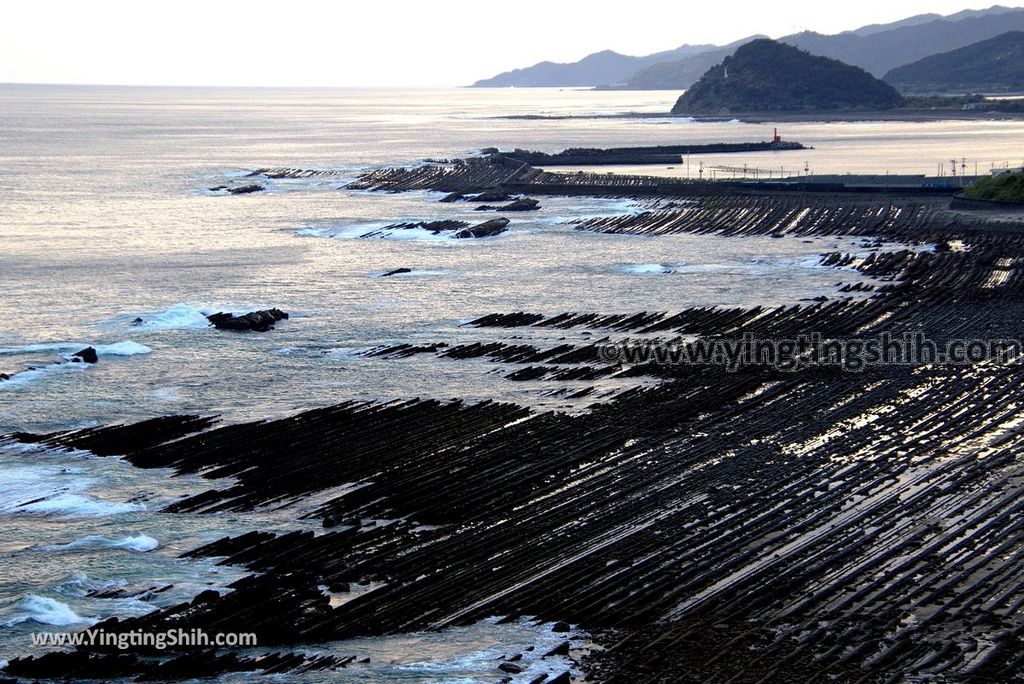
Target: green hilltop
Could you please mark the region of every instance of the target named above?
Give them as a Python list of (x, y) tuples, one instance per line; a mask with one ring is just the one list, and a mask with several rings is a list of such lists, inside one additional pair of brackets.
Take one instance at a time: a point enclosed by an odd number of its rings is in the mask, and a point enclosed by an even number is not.
[(893, 108), (903, 104), (903, 98), (894, 88), (861, 69), (830, 58), (816, 56), (794, 47), (768, 39), (759, 39), (739, 47), (734, 54), (706, 72), (697, 83), (680, 97), (671, 111), (676, 114), (699, 115), (722, 115), (745, 112), (789, 112), (860, 109), (873, 110)]

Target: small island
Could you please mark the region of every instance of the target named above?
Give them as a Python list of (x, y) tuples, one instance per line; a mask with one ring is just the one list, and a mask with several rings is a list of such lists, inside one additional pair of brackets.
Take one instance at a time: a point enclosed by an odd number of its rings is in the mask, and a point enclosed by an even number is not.
[(886, 110), (901, 106), (904, 100), (896, 89), (861, 69), (830, 58), (816, 56), (794, 47), (768, 39), (759, 39), (743, 45), (732, 55), (706, 72), (697, 83), (679, 98), (672, 110), (675, 115), (715, 116), (751, 112), (813, 112), (831, 110)]

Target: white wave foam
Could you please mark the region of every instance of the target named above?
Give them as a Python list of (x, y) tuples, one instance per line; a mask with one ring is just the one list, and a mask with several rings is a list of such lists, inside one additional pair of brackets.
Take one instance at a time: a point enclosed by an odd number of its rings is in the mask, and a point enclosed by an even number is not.
[(620, 266), (620, 269), (628, 273), (641, 275), (656, 274), (664, 274), (671, 273), (675, 265), (670, 264), (650, 263), (645, 264), (625, 264)]
[(89, 364), (77, 363), (71, 363), (61, 362), (36, 367), (13, 374), (8, 380), (0, 380), (0, 390), (13, 388), (25, 385), (41, 379), (53, 373), (85, 371)]
[(339, 239), (357, 239), (367, 233), (384, 227), (385, 223), (376, 226), (366, 225), (361, 226), (309, 227), (296, 230), (294, 234), (304, 237), (315, 237)]
[(67, 626), (81, 624), (91, 625), (96, 623), (95, 619), (81, 616), (74, 612), (69, 605), (53, 599), (32, 594), (28, 594), (18, 602), (19, 612), (10, 620), (6, 622), (5, 626), (9, 627), (29, 621), (55, 626)]
[(227, 310), (222, 308), (202, 307), (193, 306), (183, 303), (179, 303), (163, 311), (143, 313), (138, 316), (144, 320), (137, 325), (141, 328), (153, 329), (207, 328), (211, 325), (205, 315)]
[(110, 344), (94, 346), (99, 356), (128, 356), (143, 355), (151, 353), (152, 349), (142, 344), (130, 340)]
[(72, 352), (82, 348), (74, 343), (42, 343), (13, 348), (0, 348), (0, 355), (27, 354), (31, 353), (52, 351), (57, 352)]
[(114, 343), (93, 345), (88, 343), (76, 342), (60, 342), (36, 344), (13, 348), (0, 348), (0, 355), (17, 355), (44, 352), (57, 352), (69, 358), (71, 354), (84, 349), (90, 346), (94, 347), (98, 355), (127, 356), (150, 353), (152, 350), (147, 346), (129, 340)]
[(11, 514), (24, 513), (42, 515), (58, 515), (62, 517), (100, 517), (144, 509), (143, 504), (110, 502), (83, 493), (95, 482), (91, 479), (83, 476), (80, 469), (34, 466), (0, 468), (0, 514)]
[(154, 538), (141, 533), (120, 538), (115, 538), (103, 535), (89, 535), (77, 540), (64, 544), (48, 545), (40, 546), (38, 550), (49, 551), (65, 551), (83, 549), (107, 548), (112, 549), (123, 549), (145, 553), (154, 550), (159, 547), (159, 542)]
[(178, 402), (182, 400), (182, 398), (177, 388), (173, 387), (162, 387), (164, 388), (159, 388), (153, 391), (153, 397), (157, 400), (163, 402)]
[(352, 226), (342, 226), (308, 227), (296, 230), (294, 234), (305, 237), (317, 237), (343, 240), (360, 239), (376, 239), (406, 241), (423, 241), (442, 242), (453, 241), (454, 230), (435, 233), (423, 228), (386, 228), (394, 223), (386, 224), (368, 224)]
[[(11, 374), (7, 380), (0, 380), (0, 390), (11, 389), (33, 383), (55, 373), (76, 372), (85, 370), (91, 366), (86, 363), (73, 363), (73, 354), (92, 345), (81, 343), (49, 343), (45, 344), (28, 345), (23, 347), (0, 349), (0, 355), (9, 355), (35, 353), (45, 351), (60, 352), (63, 358), (61, 362), (46, 364)], [(153, 349), (133, 341), (128, 340), (119, 342), (94, 346), (98, 357), (111, 356), (119, 356), (123, 357), (147, 354), (151, 353)]]
[(52, 514), (64, 517), (100, 517), (145, 509), (144, 505), (137, 503), (125, 503), (111, 502), (84, 495), (68, 493), (59, 495), (19, 506), (17, 510), (28, 513), (48, 515)]

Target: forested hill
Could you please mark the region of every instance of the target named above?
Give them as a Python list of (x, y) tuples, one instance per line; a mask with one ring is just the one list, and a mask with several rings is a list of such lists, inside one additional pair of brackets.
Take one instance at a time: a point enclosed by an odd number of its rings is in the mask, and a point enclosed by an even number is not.
[(747, 112), (836, 110), (841, 109), (886, 109), (899, 106), (903, 99), (894, 88), (861, 69), (830, 58), (815, 56), (797, 48), (768, 39), (760, 39), (743, 45), (731, 56), (705, 73), (695, 85), (681, 96), (672, 110), (676, 114), (711, 115)]

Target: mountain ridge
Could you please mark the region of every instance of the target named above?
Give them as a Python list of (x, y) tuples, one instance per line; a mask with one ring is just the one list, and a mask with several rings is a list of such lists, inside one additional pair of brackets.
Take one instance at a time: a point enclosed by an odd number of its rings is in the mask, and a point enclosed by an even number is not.
[(884, 80), (906, 92), (949, 92), (956, 91), (1015, 92), (1024, 91), (1024, 31), (1009, 31), (995, 37), (949, 51), (930, 56), (892, 70), (885, 75)]
[[(943, 17), (927, 14), (913, 16), (886, 24), (872, 24), (849, 31), (828, 35), (808, 31), (782, 37), (778, 40), (819, 55), (833, 58), (865, 69), (879, 77), (894, 68), (952, 48), (962, 47), (1011, 30), (1024, 30), (1024, 9), (995, 5), (983, 10), (965, 10)], [(630, 89), (683, 89), (690, 86), (708, 67), (718, 62), (732, 45), (736, 47), (764, 36), (749, 36), (724, 46), (706, 45), (683, 45), (674, 49), (641, 56), (625, 55), (609, 50), (590, 54), (578, 61), (569, 63), (541, 62), (529, 67), (511, 70), (474, 83), (473, 87), (610, 87)]]

